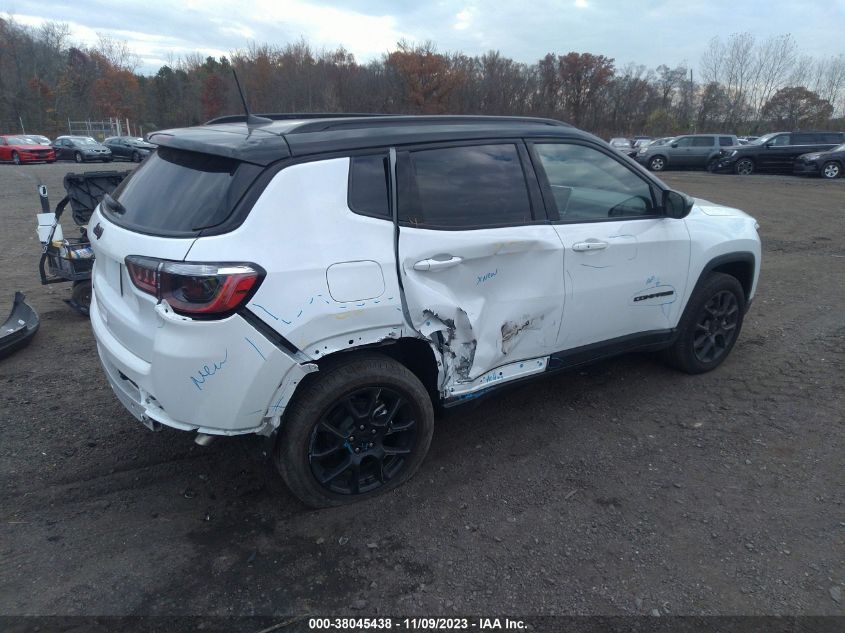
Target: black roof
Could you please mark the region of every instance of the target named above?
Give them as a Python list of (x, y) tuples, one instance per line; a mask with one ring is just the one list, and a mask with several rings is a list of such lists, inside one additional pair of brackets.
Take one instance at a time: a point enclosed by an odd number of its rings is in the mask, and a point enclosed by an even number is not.
[(540, 137), (559, 136), (598, 139), (563, 122), (543, 118), (434, 115), (430, 116), (307, 114), (256, 115), (270, 120), (260, 125), (247, 125), (245, 115), (221, 117), (201, 126), (152, 132), (147, 138), (160, 146), (224, 156), (262, 165), (286, 158), (315, 154), (427, 142), (480, 139), (505, 136), (522, 137)]

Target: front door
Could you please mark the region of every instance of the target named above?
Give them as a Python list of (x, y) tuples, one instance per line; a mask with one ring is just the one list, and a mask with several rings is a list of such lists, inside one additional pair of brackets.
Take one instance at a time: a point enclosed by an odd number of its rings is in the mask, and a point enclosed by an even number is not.
[(557, 232), (546, 220), (538, 185), (522, 141), (490, 141), (476, 144), (449, 145), (399, 152), (397, 159), (399, 238), (399, 262), (408, 318), (414, 328), (441, 352), (441, 390), (456, 394), (497, 380), (515, 377), (528, 369), (525, 359), (534, 359), (530, 366), (541, 371), (545, 361), (537, 359), (553, 352), (563, 311), (563, 252)]
[(693, 137), (685, 136), (677, 139), (671, 143), (667, 151), (669, 156), (669, 165), (677, 167), (682, 167), (690, 165), (690, 154)]
[(658, 205), (656, 188), (641, 175), (601, 148), (584, 143), (568, 142), (537, 143), (532, 145), (532, 154), (547, 200), (547, 206), (558, 215), (554, 225), (564, 246), (565, 300), (563, 319), (557, 345), (560, 351), (634, 335), (664, 333), (676, 326), (682, 307), (681, 302), (687, 281), (690, 241), (684, 220), (665, 217)]

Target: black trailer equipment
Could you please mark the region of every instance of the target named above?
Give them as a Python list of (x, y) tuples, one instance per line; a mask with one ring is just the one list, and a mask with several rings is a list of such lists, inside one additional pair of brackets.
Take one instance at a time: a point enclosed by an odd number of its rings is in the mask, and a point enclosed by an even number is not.
[[(63, 184), (67, 194), (56, 206), (53, 219), (51, 214), (46, 186), (39, 185), (38, 190), (41, 202), (42, 212), (39, 217), (39, 238), (42, 244), (42, 254), (39, 264), (39, 271), (42, 285), (68, 281), (73, 282), (72, 297), (67, 303), (82, 314), (88, 315), (91, 296), (91, 271), (93, 264), (93, 255), (87, 233), (87, 225), (94, 210), (104, 195), (111, 193), (130, 172), (101, 171), (66, 174)], [(74, 223), (79, 227), (80, 237), (62, 237), (60, 219), (68, 204), (70, 204)], [(41, 224), (41, 218), (47, 218), (48, 225)]]

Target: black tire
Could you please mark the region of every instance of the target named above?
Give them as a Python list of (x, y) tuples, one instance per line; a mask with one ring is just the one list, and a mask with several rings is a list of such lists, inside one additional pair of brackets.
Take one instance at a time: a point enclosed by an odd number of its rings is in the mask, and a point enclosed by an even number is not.
[(821, 177), (827, 179), (834, 179), (840, 177), (842, 174), (842, 165), (835, 161), (827, 161), (822, 167), (820, 171)]
[(82, 163), (84, 160), (83, 155), (79, 152), (78, 151), (74, 153), (74, 159), (76, 163)]
[(741, 331), (746, 303), (743, 287), (735, 277), (721, 273), (711, 273), (699, 285), (692, 294), (679, 324), (677, 337), (672, 347), (665, 351), (664, 358), (669, 364), (686, 373), (695, 374), (711, 371), (720, 365), (730, 353)]
[(434, 413), (430, 396), (418, 378), (402, 364), (386, 356), (371, 354), (329, 364), (303, 382), (285, 414), (274, 451), (276, 466), (289, 489), (305, 504), (312, 507), (326, 507), (348, 504), (391, 490), (408, 480), (420, 466), (428, 450), (433, 432)]
[(19, 165), (21, 164), (21, 160), (19, 155), (18, 152), (14, 151), (12, 153), (12, 161), (15, 165)]
[(84, 309), (85, 313), (90, 309), (92, 288), (91, 280), (81, 280), (73, 282), (72, 293), (72, 299), (80, 308)]
[(132, 162), (137, 163), (139, 163), (141, 160), (139, 152), (135, 151), (133, 151), (131, 158)]
[(663, 171), (666, 167), (666, 163), (667, 161), (665, 157), (660, 155), (656, 155), (649, 159), (648, 166), (649, 170), (658, 172)]
[(755, 168), (754, 161), (749, 158), (741, 158), (736, 162), (735, 167), (735, 173), (738, 175), (750, 175), (754, 172)]
[(717, 168), (718, 163), (718, 159), (714, 158), (714, 159), (709, 160), (706, 165), (706, 170), (711, 173), (715, 173)]
[(103, 161), (101, 162), (107, 163), (112, 162), (112, 159), (110, 158), (105, 158), (101, 160)]

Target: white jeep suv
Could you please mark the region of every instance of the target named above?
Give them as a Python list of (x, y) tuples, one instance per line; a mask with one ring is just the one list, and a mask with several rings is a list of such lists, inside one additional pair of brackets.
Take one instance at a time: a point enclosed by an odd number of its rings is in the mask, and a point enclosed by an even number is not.
[(740, 211), (685, 197), (589, 134), (555, 121), (528, 118), (271, 115), (259, 123), (229, 116), (203, 126), (152, 133), (158, 149), (101, 204), (90, 221), (95, 255), (91, 320), (104, 370), (119, 400), (151, 430), (166, 426), (198, 433), (198, 442), (215, 435), (262, 434), (275, 438), (275, 459), (286, 484), (306, 505), (319, 506), (342, 504), (391, 489), (409, 478), (422, 462), (432, 436), (435, 406), (456, 406), (511, 383), (625, 352), (663, 350), (668, 362), (693, 374), (716, 368), (731, 351), (756, 288), (761, 246), (754, 219)]

